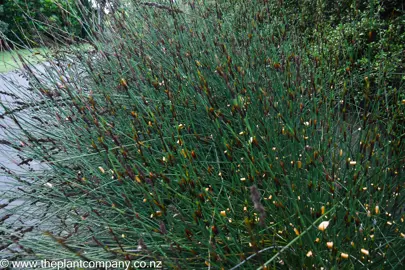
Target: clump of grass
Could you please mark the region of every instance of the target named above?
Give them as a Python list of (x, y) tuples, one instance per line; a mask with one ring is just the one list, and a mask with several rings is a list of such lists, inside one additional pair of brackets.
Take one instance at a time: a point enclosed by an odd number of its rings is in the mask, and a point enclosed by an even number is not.
[[(89, 37), (90, 49), (72, 48), (49, 58), (49, 65), (39, 74), (27, 63), (24, 70), (31, 80), (31, 88), (16, 98), (14, 104), (2, 103), (7, 139), (1, 142), (15, 148), (21, 159), (19, 167), (27, 169), (25, 173), (8, 171), (19, 188), (6, 196), (24, 199), (23, 205), (6, 211), (24, 217), (23, 209), (31, 209), (28, 217), (34, 220), (35, 230), (17, 240), (18, 245), (37, 258), (58, 259), (81, 258), (90, 260), (143, 258), (161, 260), (170, 269), (303, 268), (400, 267), (405, 257), (403, 246), (405, 233), (404, 216), (400, 209), (404, 203), (403, 185), (404, 171), (403, 124), (404, 98), (399, 90), (387, 97), (368, 94), (369, 88), (367, 74), (353, 77), (349, 74), (340, 82), (333, 80), (338, 67), (328, 62), (328, 56), (312, 56), (307, 40), (284, 15), (284, 4), (256, 0), (230, 6), (223, 2), (173, 3), (168, 2), (132, 4), (112, 14), (103, 30), (94, 24)], [(351, 97), (353, 84), (365, 94), (360, 102)], [(381, 118), (381, 112), (388, 109), (395, 117)], [(32, 170), (27, 165), (36, 161), (40, 167)], [(374, 82), (383, 87), (384, 77)], [(349, 48), (336, 47), (343, 52)]]

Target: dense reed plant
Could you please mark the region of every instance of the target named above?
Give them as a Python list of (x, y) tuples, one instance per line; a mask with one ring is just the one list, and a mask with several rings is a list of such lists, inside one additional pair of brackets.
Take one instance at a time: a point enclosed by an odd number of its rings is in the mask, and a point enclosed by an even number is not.
[[(4, 247), (24, 258), (75, 259), (163, 260), (166, 269), (377, 269), (401, 269), (405, 260), (404, 171), (405, 97), (403, 77), (395, 87), (384, 79), (392, 69), (369, 69), (341, 71), (347, 67), (343, 61), (352, 48), (346, 43), (334, 44), (321, 34), (307, 35), (301, 31), (302, 25), (281, 1), (252, 0), (247, 1), (179, 1), (129, 2), (108, 15), (103, 28), (88, 21), (88, 45), (84, 47), (65, 47), (51, 55), (43, 70), (26, 62), (24, 72), (31, 82), (28, 90), (10, 85), (9, 102), (2, 102), (2, 127), (7, 137), (0, 142), (14, 149), (19, 158), (17, 169), (1, 168), (13, 179), (15, 188), (4, 193), (3, 211), (8, 212), (2, 227)], [(6, 205), (16, 198), (24, 202), (11, 208)]]

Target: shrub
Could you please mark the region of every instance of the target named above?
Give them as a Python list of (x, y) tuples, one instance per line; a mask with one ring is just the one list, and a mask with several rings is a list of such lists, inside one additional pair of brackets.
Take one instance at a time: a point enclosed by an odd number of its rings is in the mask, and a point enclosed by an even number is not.
[[(21, 158), (20, 167), (26, 168), (27, 174), (8, 171), (20, 188), (10, 195), (25, 200), (23, 206), (8, 210), (14, 215), (24, 215), (23, 209), (31, 210), (25, 215), (35, 221), (35, 229), (23, 237), (21, 231), (16, 228), (18, 246), (36, 258), (59, 259), (161, 259), (167, 268), (183, 269), (290, 268), (377, 268), (384, 264), (387, 268), (398, 268), (404, 263), (404, 216), (400, 209), (404, 203), (404, 179), (403, 116), (404, 106), (403, 85), (387, 94), (370, 95), (370, 71), (342, 73), (338, 54), (328, 51), (314, 54), (314, 46), (343, 46), (342, 53), (350, 51), (346, 44), (335, 44), (308, 36), (297, 30), (294, 18), (286, 18), (284, 4), (264, 0), (239, 1), (231, 8), (225, 1), (211, 2), (174, 3), (169, 2), (132, 4), (113, 14), (104, 30), (94, 28), (89, 39), (90, 48), (74, 49), (49, 57), (49, 66), (40, 75), (27, 63), (25, 70), (31, 80), (31, 90), (20, 90), (22, 98), (9, 105), (3, 102), (4, 118), (12, 121), (17, 131), (8, 125), (5, 131), (10, 138), (3, 142), (16, 149)], [(376, 70), (378, 86), (389, 89), (383, 78), (385, 71)], [(30, 171), (29, 163), (39, 161), (39, 168)], [(362, 92), (361, 99), (353, 98), (351, 91)]]
[[(57, 42), (65, 44), (72, 38), (78, 39), (84, 37), (86, 33), (83, 25), (78, 24), (78, 20), (83, 17), (90, 17), (93, 12), (89, 1), (85, 0), (78, 1), (40, 0), (29, 1), (21, 0), (5, 0), (0, 2), (0, 13), (2, 16), (0, 23), (0, 31), (10, 39), (19, 45), (28, 44), (32, 46), (45, 45), (49, 46), (49, 43), (53, 43)], [(84, 9), (87, 12), (83, 13)]]

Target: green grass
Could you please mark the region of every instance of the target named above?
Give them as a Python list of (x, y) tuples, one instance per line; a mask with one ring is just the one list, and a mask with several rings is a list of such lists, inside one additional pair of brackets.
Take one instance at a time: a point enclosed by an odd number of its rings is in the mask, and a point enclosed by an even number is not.
[(19, 59), (17, 54), (19, 54), (30, 62), (34, 64), (36, 63), (40, 63), (45, 60), (45, 58), (42, 54), (48, 52), (48, 49), (44, 48), (36, 48), (31, 50), (25, 49), (23, 49), (15, 51), (0, 51), (0, 73), (5, 73), (18, 69), (22, 67), (22, 63)]
[[(18, 258), (106, 260), (162, 260), (166, 269), (367, 269), (400, 269), (405, 259), (405, 214), (400, 211), (405, 203), (404, 180), (405, 84), (394, 75), (401, 72), (402, 61), (392, 68), (393, 57), (387, 54), (375, 59), (374, 52), (395, 43), (390, 31), (382, 29), (377, 45), (367, 39), (353, 42), (353, 36), (363, 37), (364, 28), (353, 34), (328, 32), (319, 24), (306, 26), (306, 33), (287, 14), (296, 14), (296, 5), (289, 7), (278, 1), (239, 1), (235, 4), (219, 1), (180, 11), (161, 0), (162, 5), (136, 5), (111, 15), (105, 31), (89, 23), (92, 51), (69, 46), (49, 58), (49, 67), (39, 75), (34, 66), (25, 73), (30, 79), (30, 91), (17, 86), (8, 93), (16, 102), (1, 103), (5, 118), (4, 139), (0, 142), (19, 151), (18, 169), (0, 169), (15, 180), (17, 189), (0, 195), (9, 204), (16, 198), (25, 202), (21, 207), (8, 210), (11, 216), (35, 221), (35, 231), (27, 235), (16, 225), (0, 224), (0, 243), (23, 250)], [(364, 18), (373, 24), (372, 4), (357, 20)], [(43, 170), (28, 167), (32, 160), (43, 165)], [(318, 15), (319, 23), (332, 24)], [(319, 226), (322, 222), (329, 224), (327, 228)]]

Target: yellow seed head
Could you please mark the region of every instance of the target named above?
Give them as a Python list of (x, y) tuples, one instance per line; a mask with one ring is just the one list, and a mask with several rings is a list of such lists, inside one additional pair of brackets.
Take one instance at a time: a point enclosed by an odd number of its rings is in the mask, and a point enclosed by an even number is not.
[(120, 84), (124, 87), (128, 87), (128, 85), (125, 79), (123, 77), (120, 81)]
[(377, 214), (381, 213), (380, 212), (378, 204), (376, 207), (375, 205), (375, 213)]
[(334, 244), (333, 242), (327, 242), (326, 244), (329, 249), (332, 249)]
[(321, 214), (324, 215), (325, 213), (325, 206), (322, 206), (321, 209)]
[(312, 257), (313, 255), (312, 251), (311, 250), (307, 252), (306, 256), (308, 257)]
[(329, 225), (329, 221), (325, 221), (321, 223), (320, 224), (318, 227), (319, 230), (322, 231), (326, 230), (326, 229)]
[(102, 172), (100, 173), (103, 173), (104, 175), (105, 171), (101, 166), (97, 168)]
[(226, 211), (221, 211), (220, 214), (221, 216), (226, 217)]
[(348, 259), (349, 255), (346, 253), (341, 253), (341, 257), (344, 259)]
[(365, 249), (361, 249), (361, 253), (367, 256), (369, 256), (369, 251)]

